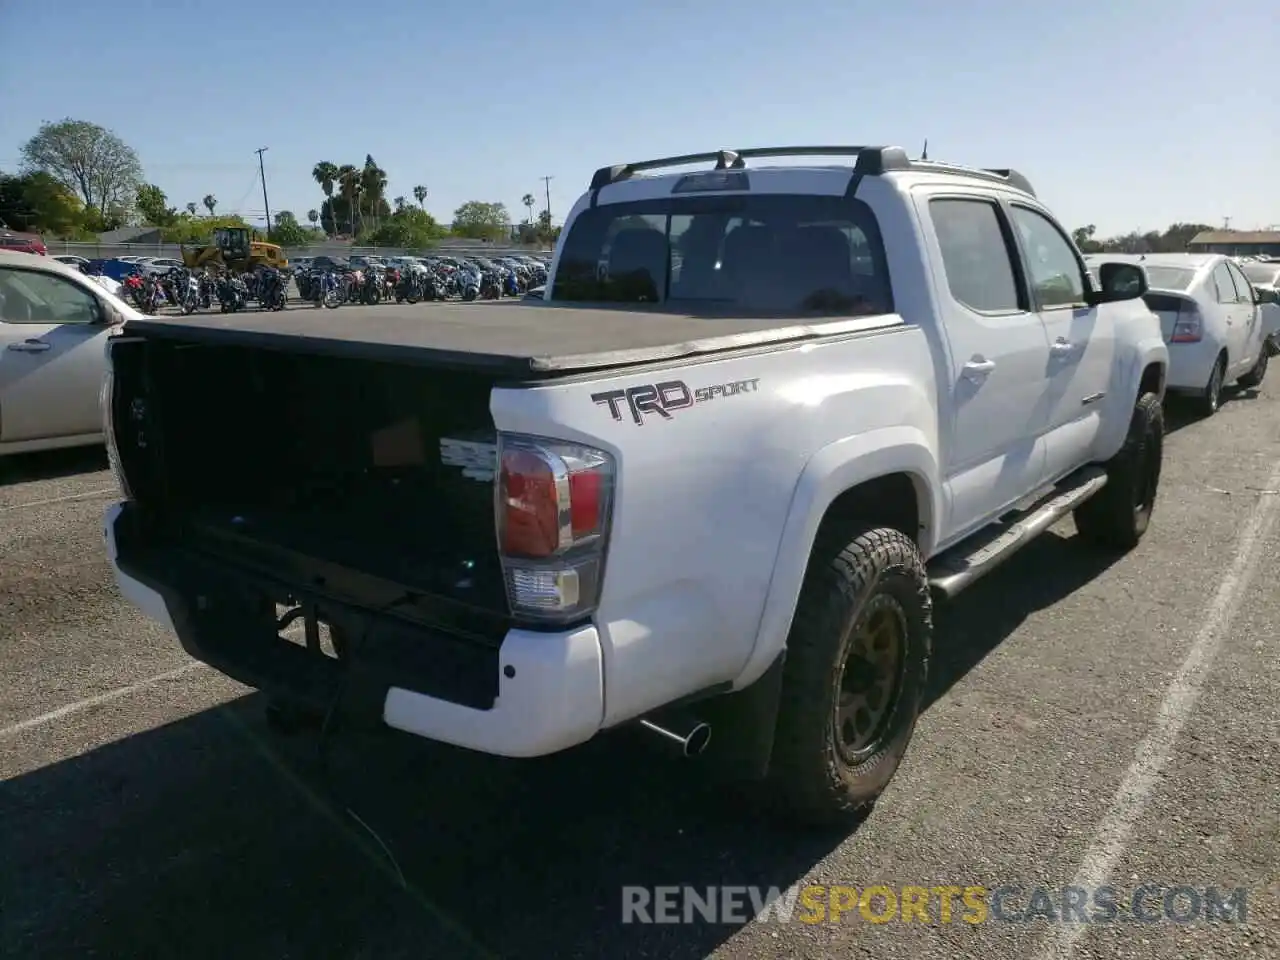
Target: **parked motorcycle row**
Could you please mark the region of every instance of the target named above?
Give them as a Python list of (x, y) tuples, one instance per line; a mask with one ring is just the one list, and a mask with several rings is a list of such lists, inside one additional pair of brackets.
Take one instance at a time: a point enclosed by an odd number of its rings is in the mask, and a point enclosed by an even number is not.
[(294, 274), (300, 297), (318, 307), (337, 308), (343, 304), (414, 303), (429, 301), (496, 299), (521, 296), (531, 289), (547, 282), (547, 263), (530, 257), (491, 260), (479, 258), (405, 258), (390, 262), (364, 258), (341, 261), (324, 258), (299, 263)]
[(183, 315), (189, 315), (199, 309), (211, 309), (215, 303), (224, 314), (245, 309), (251, 300), (256, 301), (263, 310), (282, 310), (286, 308), (288, 280), (279, 270), (267, 268), (250, 273), (238, 274), (226, 272), (193, 271), (186, 268), (175, 268), (164, 275), (148, 275), (137, 272), (123, 277), (121, 293), (144, 313), (153, 314), (166, 305), (177, 307)]

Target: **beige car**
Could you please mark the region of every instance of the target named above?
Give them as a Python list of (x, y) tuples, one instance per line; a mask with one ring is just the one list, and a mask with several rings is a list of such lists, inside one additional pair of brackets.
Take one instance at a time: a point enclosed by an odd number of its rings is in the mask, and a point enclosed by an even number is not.
[(119, 331), (124, 322), (141, 314), (80, 271), (50, 258), (0, 250), (0, 455), (103, 443), (99, 396), (104, 375), (106, 339)]

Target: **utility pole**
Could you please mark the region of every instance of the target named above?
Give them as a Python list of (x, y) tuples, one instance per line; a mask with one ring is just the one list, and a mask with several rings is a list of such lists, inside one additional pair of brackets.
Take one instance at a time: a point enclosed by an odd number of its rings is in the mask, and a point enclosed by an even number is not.
[(546, 206), (546, 211), (548, 215), (548, 230), (551, 226), (551, 211), (549, 185), (554, 176), (545, 176), (540, 179), (543, 179), (545, 188)]
[(263, 154), (270, 148), (264, 147), (255, 151), (259, 158), (260, 172), (264, 201), (264, 207), (266, 215), (267, 231), (267, 239), (270, 240), (271, 222), (271, 217), (268, 199), (264, 165), (263, 164)]

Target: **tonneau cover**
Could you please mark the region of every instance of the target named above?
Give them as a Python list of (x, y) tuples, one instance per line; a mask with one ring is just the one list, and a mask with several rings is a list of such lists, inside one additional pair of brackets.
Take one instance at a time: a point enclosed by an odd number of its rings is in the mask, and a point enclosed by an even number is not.
[(662, 360), (751, 346), (786, 342), (899, 324), (895, 316), (801, 320), (708, 314), (696, 316), (649, 309), (612, 309), (515, 300), (405, 305), (345, 306), (333, 310), (300, 305), (278, 312), (255, 310), (226, 314), (195, 314), (188, 316), (148, 316), (127, 321), (126, 332), (193, 342), (223, 343), (414, 364), (484, 370), (511, 376), (537, 377)]

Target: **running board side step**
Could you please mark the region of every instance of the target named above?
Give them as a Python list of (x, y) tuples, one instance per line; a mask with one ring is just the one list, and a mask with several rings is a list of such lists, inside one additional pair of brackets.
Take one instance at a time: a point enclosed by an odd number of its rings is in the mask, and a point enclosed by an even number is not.
[(1107, 475), (1101, 467), (1091, 466), (1077, 471), (1064, 480), (1042, 499), (1025, 510), (1013, 512), (936, 557), (929, 565), (928, 572), (931, 589), (948, 600), (994, 569), (1099, 491), (1107, 483)]

